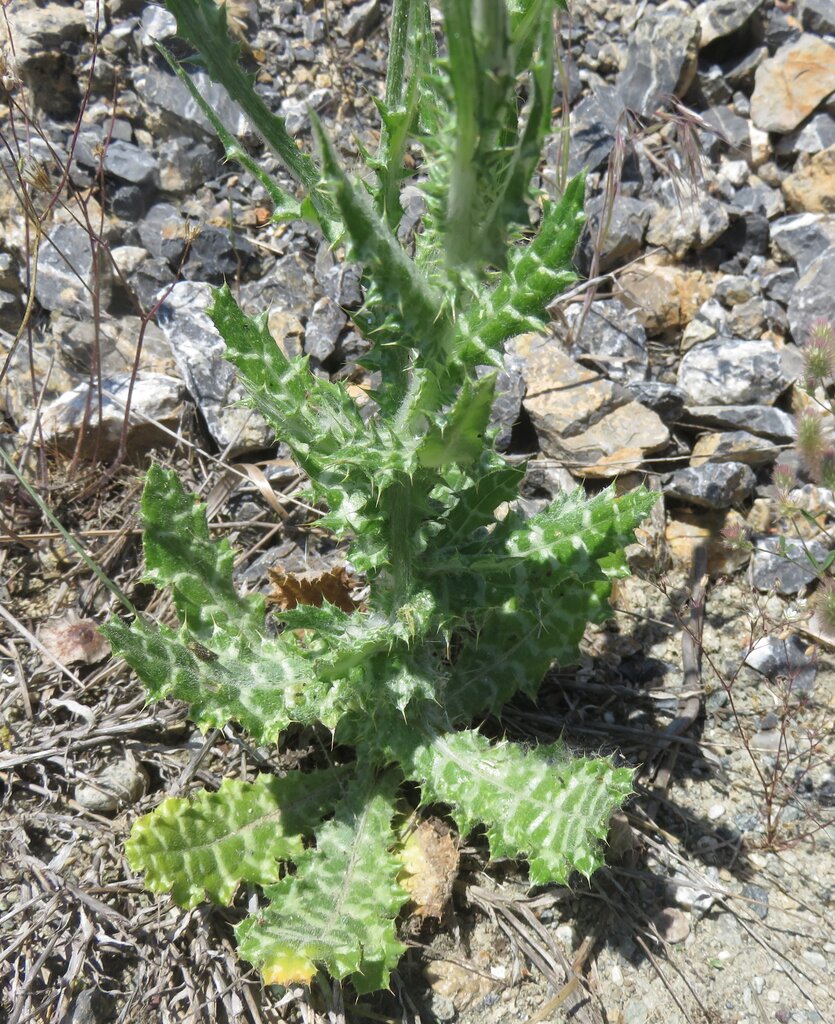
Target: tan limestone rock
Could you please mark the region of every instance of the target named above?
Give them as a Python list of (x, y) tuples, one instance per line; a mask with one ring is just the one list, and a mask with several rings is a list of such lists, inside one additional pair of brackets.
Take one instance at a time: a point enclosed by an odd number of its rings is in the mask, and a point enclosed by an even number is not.
[(755, 86), (751, 101), (751, 115), (754, 125), (763, 131), (788, 133), (798, 126), (835, 88), (835, 47), (816, 36), (807, 33), (802, 35), (795, 41), (780, 48), (773, 57), (763, 62), (756, 71)]
[(808, 163), (786, 178), (782, 184), (782, 189), (789, 208), (794, 212), (835, 213), (835, 145), (830, 147), (812, 156)]

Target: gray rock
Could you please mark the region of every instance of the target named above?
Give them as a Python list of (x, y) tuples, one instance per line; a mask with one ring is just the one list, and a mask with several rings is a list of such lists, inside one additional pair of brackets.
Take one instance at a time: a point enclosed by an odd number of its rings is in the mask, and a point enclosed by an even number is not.
[(802, 344), (816, 320), (823, 319), (835, 324), (835, 288), (833, 288), (833, 269), (835, 265), (835, 244), (818, 256), (808, 267), (800, 279), (792, 295), (787, 312), (792, 337), (797, 344)]
[(32, 4), (10, 6), (7, 15), (15, 48), (15, 56), (19, 67), (25, 68), (30, 61), (38, 59), (44, 51), (60, 47), (62, 44), (80, 39), (86, 32), (86, 24), (83, 11), (78, 8), (60, 3), (48, 3), (40, 7)]
[(714, 297), (720, 301), (727, 309), (749, 301), (761, 293), (757, 282), (743, 275), (727, 275), (718, 282), (714, 289)]
[(732, 200), (732, 206), (746, 214), (756, 214), (771, 220), (785, 213), (785, 200), (782, 193), (779, 189), (770, 187), (761, 183), (753, 185), (748, 185), (737, 190)]
[(499, 451), (510, 451), (513, 426), (519, 421), (525, 389), (525, 382), (523, 374), (523, 361), (511, 352), (506, 352), (503, 360), (504, 364), (497, 377), (494, 400), (489, 423), (491, 427), (498, 429), (495, 444)]
[[(650, 209), (646, 202), (629, 196), (621, 195), (616, 199), (607, 225), (608, 229), (600, 252), (599, 269), (603, 273), (628, 261), (640, 253), (650, 217)], [(593, 247), (596, 243), (603, 207), (603, 197), (597, 197), (588, 203), (587, 210), (589, 229), (583, 245), (583, 255), (585, 267), (590, 268)]]
[(148, 776), (143, 768), (132, 755), (107, 765), (91, 782), (78, 784), (75, 789), (75, 800), (83, 807), (95, 813), (112, 814), (137, 802), (148, 789)]
[[(214, 130), (193, 99), (185, 85), (175, 75), (158, 68), (152, 67), (146, 70), (139, 67), (134, 75), (133, 83), (136, 94), (147, 113), (149, 129), (166, 132), (186, 133), (200, 137), (216, 138)], [(231, 100), (223, 87), (211, 81), (208, 75), (200, 70), (188, 73), (198, 92), (212, 108), (225, 126), (234, 135), (244, 135), (249, 129), (245, 118), (239, 106)]]
[(690, 405), (715, 405), (772, 404), (791, 382), (786, 375), (780, 353), (771, 342), (746, 340), (721, 336), (691, 348), (682, 358), (678, 373), (678, 385), (686, 392)]
[(728, 36), (742, 29), (763, 4), (763, 0), (708, 0), (697, 5), (694, 13), (700, 28), (700, 47), (705, 48), (717, 40)]
[[(646, 380), (649, 364), (646, 333), (634, 311), (627, 309), (619, 300), (600, 300), (592, 303), (585, 318), (581, 324), (582, 308), (577, 304), (565, 310), (565, 317), (572, 330), (569, 337), (564, 337), (571, 357), (581, 362), (590, 362), (602, 370), (609, 379), (621, 384)], [(564, 336), (564, 326), (557, 321), (554, 328), (558, 336)]]
[(657, 11), (649, 10), (638, 22), (635, 30), (631, 35), (623, 69), (618, 76), (617, 86), (624, 107), (643, 115), (651, 114), (671, 94), (681, 97), (687, 92), (695, 76), (697, 64), (700, 29), (695, 18), (683, 15), (678, 11)]
[(822, 35), (835, 35), (835, 0), (801, 0), (800, 4), (799, 13), (802, 27), (807, 30)]
[(335, 350), (341, 331), (346, 327), (347, 317), (341, 308), (326, 296), (316, 302), (306, 324), (304, 338), (304, 348), (306, 353), (312, 356), (321, 363), (330, 357)]
[(72, 1001), (69, 1008), (60, 1020), (59, 1024), (102, 1024), (113, 1019), (115, 1015), (115, 1008), (113, 998), (98, 988), (87, 988), (78, 993)]
[(750, 141), (749, 122), (738, 115), (727, 105), (719, 105), (711, 107), (701, 115), (705, 122), (715, 129), (714, 142), (709, 143), (709, 149), (713, 157), (730, 149), (735, 156), (750, 153)]
[(784, 263), (793, 263), (801, 275), (807, 270), (811, 263), (826, 250), (835, 245), (835, 215), (819, 213), (801, 213), (782, 217), (772, 223), (770, 227), (770, 238), (772, 251), (777, 260)]
[(782, 410), (770, 406), (760, 405), (732, 405), (724, 406), (689, 406), (683, 418), (687, 423), (719, 428), (742, 429), (756, 435), (781, 443), (786, 443), (795, 439), (797, 435), (796, 425), (793, 417)]
[(177, 207), (169, 203), (156, 203), (139, 223), (137, 229), (142, 246), (154, 257), (165, 260), (172, 266), (178, 265), (185, 249), (187, 233), (187, 224)]
[(38, 252), (38, 269), (35, 291), (36, 299), (45, 310), (62, 312), (81, 317), (91, 314), (93, 289), (97, 289), (103, 307), (109, 300), (110, 275), (108, 262), (99, 254), (98, 271), (94, 260), (90, 238), (85, 228), (75, 224), (60, 224), (51, 229), (43, 239)]
[(761, 279), (765, 296), (777, 302), (786, 307), (800, 277), (795, 270), (790, 268), (782, 268), (772, 273), (766, 275)]
[[(125, 407), (131, 382), (131, 373), (121, 373), (103, 378), (101, 382), (101, 407), (99, 411), (99, 389), (85, 382), (41, 408), (40, 427), (46, 440), (63, 451), (72, 451), (88, 415), (84, 439), (84, 452), (87, 456), (95, 450), (100, 458), (110, 457), (118, 450), (125, 416)], [(161, 445), (171, 445), (170, 434), (159, 428), (175, 429), (182, 411), (182, 385), (180, 381), (162, 374), (139, 372), (133, 384), (127, 446), (130, 453), (142, 452)], [(20, 428), (21, 436), (28, 437), (34, 423), (31, 419)]]
[(220, 162), (215, 145), (181, 137), (179, 138), (167, 138), (161, 150), (159, 164), (159, 186), (161, 191), (179, 195), (191, 192), (199, 186), (216, 177), (220, 170)]
[(741, 895), (750, 902), (747, 907), (758, 917), (763, 920), (767, 919), (769, 908), (769, 891), (765, 887), (750, 883), (744, 883), (741, 889)]
[(380, 22), (382, 15), (380, 0), (367, 0), (350, 9), (346, 16), (341, 19), (340, 26), (338, 30), (352, 40), (364, 39)]
[(232, 235), (229, 231), (205, 224), (193, 238), (189, 247), (188, 256), (183, 269), (183, 277), (190, 280), (220, 284), (229, 276), (234, 275), (246, 265), (251, 254), (251, 247), (245, 239)]
[(146, 209), (146, 202), (144, 190), (135, 185), (122, 185), (112, 190), (108, 195), (110, 212), (119, 219), (130, 222), (135, 222), (144, 216)]
[[(607, 160), (614, 142), (617, 120), (622, 108), (622, 103), (615, 88), (607, 86), (597, 86), (590, 95), (581, 100), (572, 111), (572, 125), (569, 150), (569, 175), (574, 175), (585, 169), (592, 171), (602, 166)], [(553, 143), (549, 155), (549, 160), (556, 159), (557, 144)]]
[(704, 69), (700, 68), (697, 73), (696, 91), (704, 107), (710, 107), (727, 104), (732, 100), (733, 93), (722, 65), (714, 64)]
[(817, 573), (807, 554), (807, 549), (819, 563), (826, 557), (827, 549), (820, 541), (803, 542), (798, 539), (763, 535), (757, 535), (752, 538), (754, 548), (749, 567), (749, 580), (757, 590), (766, 591), (773, 589), (784, 595), (793, 595), (817, 578)]
[(746, 656), (745, 663), (772, 681), (781, 678), (791, 680), (793, 692), (809, 693), (813, 690), (817, 673), (817, 661), (806, 653), (808, 645), (795, 634), (786, 639), (770, 636), (758, 639)]
[(665, 182), (662, 188), (661, 202), (654, 207), (647, 233), (647, 243), (666, 249), (675, 257), (681, 259), (691, 250), (701, 250), (710, 246), (719, 239), (728, 228), (730, 223), (729, 212), (725, 205), (711, 196), (702, 195), (697, 202), (685, 200), (680, 206), (670, 182)]
[(750, 466), (737, 462), (726, 462), (724, 463), (707, 463), (698, 467), (689, 467), (675, 472), (663, 490), (668, 497), (681, 499), (696, 506), (713, 509), (724, 509), (739, 504), (751, 495), (757, 481)]
[(813, 116), (803, 125), (795, 131), (780, 137), (775, 146), (775, 152), (778, 156), (791, 158), (797, 153), (815, 154), (824, 150), (835, 144), (835, 118), (828, 112), (824, 111)]
[(157, 179), (159, 168), (156, 160), (153, 155), (133, 144), (122, 140), (117, 139), (110, 142), (104, 154), (104, 168), (108, 173), (121, 180), (137, 185), (144, 185), (154, 183)]
[(681, 389), (674, 385), (650, 380), (629, 382), (628, 389), (637, 401), (654, 412), (667, 424), (673, 423), (679, 420), (684, 409), (686, 395)]
[(220, 448), (236, 453), (267, 446), (273, 440), (273, 433), (259, 414), (239, 405), (245, 397), (244, 389), (237, 381), (235, 370), (224, 358), (225, 344), (206, 311), (213, 299), (209, 284), (185, 281), (176, 283), (158, 309), (157, 321), (167, 338), (179, 370), (204, 418), (209, 431)]
[(175, 16), (164, 7), (150, 4), (142, 11), (139, 41), (143, 47), (153, 49), (156, 42), (163, 42), (176, 36), (177, 25)]
[(127, 282), (130, 291), (145, 312), (150, 310), (160, 292), (175, 281), (175, 276), (167, 260), (159, 258), (146, 258), (127, 274)]

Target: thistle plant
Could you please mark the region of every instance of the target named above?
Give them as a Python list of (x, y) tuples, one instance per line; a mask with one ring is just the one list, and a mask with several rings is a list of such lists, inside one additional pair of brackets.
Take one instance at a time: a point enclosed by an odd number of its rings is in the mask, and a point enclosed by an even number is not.
[[(548, 303), (576, 279), (570, 260), (583, 223), (584, 177), (573, 179), (556, 201), (535, 192), (532, 183), (551, 121), (555, 0), (444, 0), (445, 45), (437, 53), (427, 0), (395, 0), (379, 149), (362, 155), (362, 179), (345, 171), (326, 132), (311, 113), (317, 156), (304, 153), (260, 99), (226, 31), (224, 8), (209, 0), (168, 0), (182, 37), (196, 47), (210, 76), (225, 86), (298, 184), (293, 196), (265, 175), (195, 92), (228, 152), (264, 182), (275, 202), (275, 217), (309, 219), (362, 270), (365, 302), (351, 317), (371, 346), (361, 362), (373, 379), (373, 416), (363, 416), (345, 386), (314, 376), (306, 358), (286, 358), (266, 329), (266, 318), (245, 316), (227, 286), (216, 290), (210, 313), (253, 403), (292, 451), (324, 516), (318, 523), (344, 543), (346, 563), (368, 583), (368, 599), (353, 611), (324, 599), (267, 614), (261, 593), (240, 594), (233, 581), (233, 552), (227, 542), (210, 540), (205, 513), (169, 470), (151, 468), (142, 500), (146, 580), (172, 593), (178, 627), (111, 619), (104, 632), (156, 699), (179, 698), (203, 731), (236, 723), (259, 744), (277, 743), (296, 724), (327, 729), (343, 757), (327, 767), (224, 782), (218, 791), (167, 800), (134, 825), (126, 852), (153, 892), (168, 892), (185, 908), (207, 899), (229, 904), (242, 884), (263, 894), (236, 931), (240, 955), (260, 967), (267, 984), (309, 982), (319, 968), (365, 992), (384, 987), (403, 950), (395, 924), (409, 897), (403, 886), (402, 821), (417, 788), (421, 805), (443, 804), (463, 835), (483, 824), (493, 858), (527, 858), (531, 883), (566, 882), (575, 871), (588, 876), (601, 864), (609, 817), (631, 791), (631, 771), (604, 757), (574, 757), (561, 742), (536, 747), (490, 739), (471, 724), (478, 715), (497, 712), (518, 691), (533, 699), (552, 661), (571, 664), (587, 623), (606, 618), (611, 580), (626, 573), (623, 549), (653, 502), (650, 493), (565, 494), (529, 519), (512, 506), (524, 471), (495, 452), (489, 420), (504, 343), (521, 332), (542, 328)], [(411, 181), (424, 191), (427, 211), (411, 255), (398, 240), (401, 188)], [(416, 172), (405, 167), (406, 147), (421, 150)]]

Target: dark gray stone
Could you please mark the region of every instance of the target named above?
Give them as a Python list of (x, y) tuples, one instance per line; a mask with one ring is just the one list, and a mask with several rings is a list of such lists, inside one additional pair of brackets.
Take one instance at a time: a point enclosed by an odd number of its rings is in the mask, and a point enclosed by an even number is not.
[(736, 114), (728, 105), (713, 106), (701, 115), (705, 122), (715, 129), (714, 139), (718, 142), (719, 146), (711, 146), (711, 155), (715, 156), (719, 152), (731, 150), (734, 155), (744, 155), (750, 152), (750, 137), (748, 121)]
[(701, 31), (700, 38), (700, 47), (714, 52), (716, 48), (714, 44), (745, 29), (750, 20), (756, 15), (764, 0), (708, 0), (697, 5), (694, 13), (698, 20)]
[(221, 284), (226, 277), (233, 275), (245, 266), (251, 254), (251, 247), (248, 243), (231, 235), (229, 231), (205, 224), (192, 240), (183, 270), (183, 277), (189, 280)]
[(835, 244), (814, 260), (800, 279), (791, 297), (787, 312), (792, 337), (798, 345), (803, 344), (815, 321), (823, 319), (835, 324), (835, 288), (833, 282), (835, 274)]
[(678, 12), (655, 12), (650, 9), (639, 21), (630, 39), (623, 69), (618, 76), (617, 87), (624, 107), (643, 115), (652, 114), (672, 94), (683, 97), (695, 77), (700, 28), (695, 18), (684, 16)]
[(38, 252), (38, 269), (35, 291), (36, 299), (44, 309), (63, 312), (80, 317), (90, 314), (92, 290), (97, 287), (103, 306), (109, 301), (109, 263), (100, 257), (97, 275), (92, 250), (91, 241), (87, 231), (78, 224), (61, 224), (54, 227), (43, 239)]
[(830, 112), (822, 111), (812, 116), (804, 125), (792, 132), (777, 139), (774, 150), (778, 156), (791, 158), (797, 153), (815, 154), (835, 144), (835, 119)]
[(173, 266), (179, 263), (184, 251), (186, 242), (186, 222), (177, 208), (169, 203), (156, 203), (136, 227), (143, 247), (154, 257), (165, 259)]
[(159, 186), (162, 191), (178, 195), (189, 193), (201, 185), (217, 177), (220, 171), (221, 164), (216, 147), (207, 142), (198, 142), (192, 139), (181, 137), (167, 139), (161, 149), (159, 165)]
[(304, 346), (305, 352), (321, 362), (327, 360), (335, 351), (340, 333), (346, 326), (347, 318), (342, 308), (326, 296), (316, 302), (305, 326)]
[(220, 448), (234, 454), (265, 447), (273, 441), (273, 433), (258, 413), (242, 407), (245, 393), (233, 367), (224, 358), (225, 344), (206, 311), (212, 300), (212, 291), (208, 284), (187, 281), (177, 283), (170, 291), (158, 310), (157, 321), (167, 338), (175, 361), (186, 384), (201, 412), (211, 435)]
[(814, 687), (817, 673), (817, 661), (806, 653), (808, 645), (794, 635), (786, 639), (774, 636), (763, 637), (756, 642), (745, 658), (745, 663), (767, 678), (774, 680), (781, 678), (791, 680), (793, 692), (810, 693)]
[[(204, 116), (184, 84), (171, 73), (155, 67), (147, 69), (140, 68), (135, 71), (133, 85), (140, 102), (147, 112), (150, 128), (189, 134), (214, 139), (215, 133), (208, 119)], [(239, 106), (231, 100), (223, 87), (211, 81), (208, 75), (201, 71), (192, 71), (189, 75), (198, 92), (212, 108), (225, 126), (234, 135), (243, 135), (249, 130), (246, 120)]]
[(17, 296), (4, 290), (0, 290), (0, 330), (6, 330), (16, 334), (21, 321), (23, 311), (19, 300)]
[[(607, 160), (614, 142), (617, 120), (623, 106), (615, 88), (600, 85), (572, 110), (572, 127), (570, 135), (569, 174), (574, 175), (585, 169), (592, 171), (602, 166)], [(553, 142), (549, 158), (555, 160), (557, 144)]]
[(666, 495), (700, 507), (715, 509), (727, 508), (739, 504), (752, 494), (756, 481), (755, 475), (749, 466), (738, 462), (726, 462), (724, 463), (707, 463), (699, 467), (690, 467), (674, 472), (664, 490)]
[(762, 282), (765, 295), (770, 299), (778, 302), (783, 306), (787, 306), (799, 278), (797, 271), (791, 268), (785, 267), (763, 277)]
[(350, 9), (346, 16), (340, 19), (339, 31), (353, 41), (365, 38), (380, 22), (382, 15), (380, 0), (367, 0)]
[(707, 68), (698, 70), (695, 90), (701, 105), (705, 107), (711, 107), (731, 103), (733, 92), (728, 82), (723, 68), (719, 65), (712, 65)]
[[(620, 194), (615, 201), (608, 224), (608, 230), (600, 252), (599, 271), (605, 272), (632, 259), (640, 253), (650, 217), (650, 209), (645, 201)], [(582, 261), (584, 271), (591, 267), (593, 249), (595, 245), (604, 203), (603, 197), (599, 196), (588, 203), (587, 210), (589, 229), (582, 244)]]
[(497, 377), (494, 400), (489, 423), (491, 428), (498, 428), (495, 444), (499, 451), (510, 451), (513, 427), (520, 419), (522, 403), (525, 394), (524, 361), (510, 351), (504, 355), (504, 364)]
[(144, 311), (150, 311), (160, 291), (174, 282), (175, 276), (167, 261), (161, 258), (150, 258), (142, 261), (138, 267), (127, 275), (128, 286)]
[(799, 11), (800, 18), (803, 28), (821, 35), (835, 35), (835, 0), (801, 0)]
[(109, 195), (110, 209), (114, 216), (130, 222), (134, 222), (142, 218), (146, 210), (146, 201), (144, 192), (139, 186), (127, 184), (116, 188)]
[(639, 403), (655, 412), (667, 424), (676, 422), (681, 418), (684, 408), (686, 396), (682, 389), (674, 385), (655, 381), (630, 381), (627, 388)]
[(776, 258), (782, 263), (793, 263), (802, 276), (813, 261), (826, 250), (835, 245), (835, 214), (800, 213), (779, 218), (770, 225), (771, 248)]
[(682, 359), (678, 374), (678, 385), (687, 393), (689, 405), (760, 405), (772, 403), (792, 382), (786, 374), (780, 353), (771, 342), (724, 337), (719, 337), (698, 345), (688, 351)]
[(619, 300), (600, 300), (592, 303), (581, 324), (582, 309), (578, 304), (565, 311), (566, 320), (572, 329), (570, 335), (566, 336), (565, 327), (558, 321), (555, 325), (555, 331), (568, 345), (568, 351), (572, 358), (601, 370), (609, 380), (622, 384), (646, 380), (649, 363), (645, 330), (634, 311), (627, 309)]
[(773, 589), (784, 595), (793, 595), (817, 578), (817, 572), (807, 556), (807, 549), (819, 563), (826, 557), (827, 549), (820, 541), (806, 541), (785, 537), (756, 535), (752, 539), (754, 547), (749, 568), (749, 578), (752, 585), (758, 590), (765, 592)]
[(158, 164), (153, 155), (133, 144), (122, 140), (117, 139), (110, 142), (104, 154), (104, 167), (107, 173), (120, 180), (137, 185), (143, 185), (155, 183), (158, 173)]
[(785, 212), (785, 203), (781, 190), (762, 184), (754, 184), (739, 188), (731, 201), (733, 206), (742, 211), (744, 215), (755, 215), (770, 220), (781, 215)]
[(769, 891), (765, 887), (751, 883), (745, 883), (742, 887), (741, 894), (746, 900), (751, 901), (746, 905), (754, 914), (762, 920), (767, 919), (769, 908)]

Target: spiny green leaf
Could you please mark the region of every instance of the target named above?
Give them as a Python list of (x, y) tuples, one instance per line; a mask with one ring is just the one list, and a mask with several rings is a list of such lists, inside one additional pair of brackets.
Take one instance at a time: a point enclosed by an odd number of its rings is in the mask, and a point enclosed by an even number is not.
[(226, 778), (217, 792), (200, 791), (189, 799), (168, 797), (154, 811), (135, 821), (125, 851), (132, 870), (144, 872), (146, 885), (156, 893), (169, 891), (176, 902), (185, 908), (193, 907), (207, 898), (219, 904), (229, 904), (242, 881), (262, 885), (278, 881), (281, 863), (302, 854), (302, 837), (312, 832), (314, 824), (336, 804), (346, 780), (346, 770), (324, 769), (309, 773), (294, 772), (281, 778), (267, 774), (259, 775), (252, 783)]
[(396, 838), (391, 829), (398, 775), (394, 772), (374, 781), (371, 771), (362, 771), (337, 808), (334, 817), (317, 831), (317, 847), (296, 859), (296, 873), (265, 889), (271, 905), (237, 927), (239, 953), (261, 969), (266, 983), (286, 985), (309, 982), (320, 964), (336, 979), (349, 978), (359, 993), (386, 988), (391, 970), (405, 950), (396, 937), (394, 921), (408, 895), (396, 882), (401, 863), (389, 850)]
[(175, 472), (153, 464), (147, 475), (141, 505), (146, 570), (144, 579), (160, 589), (170, 587), (180, 619), (195, 638), (208, 638), (217, 630), (233, 628), (237, 632), (260, 634), (264, 627), (264, 601), (260, 595), (239, 596), (232, 582), (234, 554), (226, 538), (215, 541), (210, 540), (205, 506), (186, 494)]
[(427, 433), (418, 450), (418, 457), (422, 466), (430, 468), (437, 468), (451, 464), (464, 465), (475, 462), (482, 454), (485, 444), (485, 437), (495, 391), (495, 375), (488, 375), (475, 381), (471, 380), (466, 381), (453, 408), (443, 418), (443, 422), (432, 427)]
[(453, 733), (437, 731), (421, 738), (419, 730), (397, 730), (395, 750), (404, 772), (422, 785), (422, 801), (448, 803), (463, 835), (480, 823), (486, 824), (492, 857), (528, 858), (531, 883), (567, 883), (573, 870), (588, 876), (603, 863), (601, 841), (606, 838), (609, 818), (631, 792), (632, 769), (615, 767), (606, 759), (572, 758), (560, 743), (525, 750), (512, 742), (493, 743), (471, 729)]

